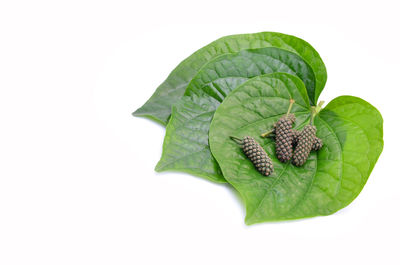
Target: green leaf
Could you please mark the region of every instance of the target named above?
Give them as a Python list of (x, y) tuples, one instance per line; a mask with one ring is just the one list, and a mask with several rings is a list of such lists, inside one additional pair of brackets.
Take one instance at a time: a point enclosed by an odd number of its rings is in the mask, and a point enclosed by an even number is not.
[[(289, 104), (290, 97), (295, 97), (296, 101), (293, 111), (297, 116), (296, 128), (301, 128), (309, 121), (310, 115), (307, 104), (296, 97), (296, 87), (280, 80), (286, 77), (272, 76), (262, 76), (249, 80), (229, 95), (216, 111), (210, 129), (210, 145), (212, 153), (218, 162), (227, 181), (237, 189), (243, 198), (246, 206), (246, 223), (251, 224), (260, 222), (296, 219), (331, 214), (346, 206), (354, 200), (361, 191), (367, 180), (383, 148), (383, 137), (382, 118), (378, 110), (360, 98), (348, 96), (338, 97), (328, 104), (315, 119), (314, 123), (317, 128), (317, 136), (323, 140), (324, 144), (323, 148), (317, 152), (312, 152), (306, 164), (301, 167), (296, 167), (289, 163), (282, 163), (277, 160), (273, 140), (260, 138), (260, 132), (265, 131), (280, 117), (284, 114)], [(247, 135), (254, 137), (262, 145), (273, 161), (275, 172), (268, 177), (262, 176), (245, 156), (239, 146), (228, 138), (232, 135), (240, 138)], [(300, 91), (304, 90), (299, 82), (294, 82)], [(280, 83), (279, 88), (272, 83), (272, 79)]]
[(173, 170), (182, 171), (214, 181), (219, 182), (225, 181), (215, 160), (210, 153), (208, 142), (208, 133), (211, 120), (216, 109), (229, 92), (250, 78), (267, 73), (284, 72), (296, 75), (307, 85), (309, 91), (314, 91), (315, 78), (311, 67), (296, 54), (276, 48), (262, 48), (253, 50), (247, 50), (234, 54), (227, 54), (218, 57), (203, 67), (190, 83), (184, 97), (173, 108), (171, 120), (167, 126), (166, 135), (164, 140), (162, 157), (156, 167), (157, 171)]
[(314, 72), (316, 81), (315, 95), (311, 98), (311, 102), (315, 103), (325, 84), (327, 79), (327, 75), (325, 66), (316, 50), (309, 44), (303, 40), (293, 36), (272, 32), (260, 32), (262, 33), (233, 35), (224, 37), (219, 39), (200, 49), (180, 63), (170, 74), (166, 80), (160, 85), (148, 101), (140, 108), (133, 113), (133, 115), (146, 117), (166, 125), (171, 113), (171, 107), (180, 100), (184, 93), (187, 86), (191, 80), (206, 63), (218, 56), (229, 53), (235, 53), (241, 50), (270, 47), (275, 47), (289, 51), (299, 55), (310, 65)]

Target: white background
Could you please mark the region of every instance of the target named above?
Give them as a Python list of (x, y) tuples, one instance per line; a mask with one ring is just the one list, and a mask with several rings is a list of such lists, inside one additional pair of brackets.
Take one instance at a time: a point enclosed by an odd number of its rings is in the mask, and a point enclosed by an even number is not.
[[(176, 1), (4, 1), (0, 1), (0, 264), (293, 264), (399, 264), (400, 213), (399, 132), (399, 74), (400, 66), (399, 7), (396, 1), (241, 1), (229, 0)], [(186, 174), (174, 173), (154, 173), (154, 167), (160, 156), (165, 128), (146, 119), (132, 117), (131, 112), (142, 105), (179, 62), (199, 48), (224, 35), (260, 31), (276, 31), (298, 36), (311, 43), (321, 55), (327, 67), (329, 78), (321, 98), (327, 101), (344, 94), (358, 96), (370, 102), (380, 110), (384, 118), (384, 150), (363, 191), (351, 205), (331, 216), (295, 221), (248, 226), (244, 224), (244, 208), (237, 195), (226, 185), (218, 185)]]

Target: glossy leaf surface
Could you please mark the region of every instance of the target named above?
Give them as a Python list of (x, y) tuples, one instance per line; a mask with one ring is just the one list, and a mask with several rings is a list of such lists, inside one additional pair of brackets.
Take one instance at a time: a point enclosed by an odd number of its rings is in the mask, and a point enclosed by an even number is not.
[(184, 97), (173, 107), (172, 116), (167, 128), (163, 146), (163, 154), (156, 168), (157, 171), (172, 170), (186, 172), (218, 182), (225, 181), (215, 160), (212, 156), (209, 149), (208, 136), (209, 127), (215, 111), (228, 93), (250, 78), (267, 73), (284, 72), (298, 76), (306, 85), (308, 91), (314, 91), (315, 85), (314, 73), (309, 65), (296, 54), (276, 48), (261, 48), (263, 49), (248, 50), (233, 54), (222, 55), (205, 65), (190, 83)]
[[(299, 92), (304, 94), (304, 88), (297, 78), (277, 73), (273, 76), (262, 76), (249, 80), (230, 94), (216, 111), (210, 130), (210, 145), (212, 153), (218, 162), (227, 181), (237, 189), (243, 198), (246, 206), (246, 223), (251, 224), (260, 222), (296, 219), (331, 214), (346, 206), (354, 200), (361, 191), (367, 180), (383, 148), (383, 139), (382, 118), (379, 112), (370, 104), (359, 98), (348, 96), (342, 96), (335, 99), (326, 106), (315, 119), (314, 123), (317, 128), (317, 136), (323, 140), (324, 147), (318, 152), (313, 151), (305, 165), (296, 167), (289, 163), (283, 164), (276, 159), (273, 140), (260, 138), (260, 132), (265, 131), (281, 116), (285, 113), (291, 96), (297, 100), (292, 110), (297, 115), (296, 128), (302, 128), (310, 118), (308, 101), (301, 101), (301, 96), (296, 96)], [(241, 137), (248, 135), (256, 138), (273, 160), (275, 171), (271, 176), (265, 177), (257, 172), (236, 143), (229, 139), (230, 135)]]
[(200, 49), (180, 63), (171, 73), (168, 77), (157, 89), (148, 101), (141, 107), (134, 112), (133, 115), (146, 117), (166, 125), (169, 119), (172, 110), (172, 106), (178, 102), (185, 92), (187, 86), (192, 79), (204, 65), (218, 56), (225, 54), (238, 52), (242, 50), (269, 47), (274, 47), (295, 53), (303, 58), (311, 67), (315, 74), (315, 93), (310, 102), (315, 103), (325, 84), (327, 79), (327, 75), (325, 66), (316, 50), (309, 44), (303, 40), (293, 36), (274, 32), (260, 32), (262, 33), (233, 35), (224, 37), (219, 39)]

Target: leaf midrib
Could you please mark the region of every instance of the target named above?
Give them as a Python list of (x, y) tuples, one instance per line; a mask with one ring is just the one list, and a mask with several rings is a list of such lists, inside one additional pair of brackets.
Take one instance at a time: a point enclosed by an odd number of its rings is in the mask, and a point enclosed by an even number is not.
[[(305, 199), (307, 195), (311, 189), (314, 183), (315, 177), (317, 173), (318, 169), (318, 155), (316, 161), (315, 173), (313, 174), (312, 181), (307, 190), (296, 204), (284, 214), (287, 215), (297, 208)], [(340, 175), (339, 184), (338, 188), (339, 188), (336, 192), (337, 193), (340, 188), (341, 184), (343, 173), (343, 150), (342, 146), (336, 134), (326, 121), (324, 120), (320, 117), (320, 121), (321, 120), (327, 125), (329, 132), (330, 130), (337, 140), (340, 146), (341, 151), (340, 153), (341, 159), (340, 161), (342, 162), (341, 164)]]
[[(286, 162), (288, 163), (285, 163), (285, 167), (281, 172), (280, 174), (267, 190), (265, 192), (265, 196), (264, 194), (262, 201), (261, 199), (255, 210), (249, 215), (248, 215), (247, 219), (251, 219), (261, 206), (267, 197), (267, 195), (272, 189), (275, 185), (276, 183), (286, 171), (288, 166), (290, 162)], [(309, 121), (305, 121), (298, 127), (300, 127), (308, 122)], [(302, 114), (309, 113), (307, 112), (303, 112)], [(302, 113), (300, 112), (296, 112), (296, 114)], [(282, 115), (284, 114), (279, 114)]]

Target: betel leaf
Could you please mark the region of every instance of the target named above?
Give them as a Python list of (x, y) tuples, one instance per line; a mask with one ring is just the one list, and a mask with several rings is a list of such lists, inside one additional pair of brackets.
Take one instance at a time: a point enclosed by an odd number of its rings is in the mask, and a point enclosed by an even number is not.
[(213, 42), (197, 51), (183, 61), (172, 71), (168, 77), (157, 89), (147, 102), (133, 113), (133, 115), (146, 117), (159, 122), (164, 125), (166, 125), (170, 116), (172, 105), (178, 102), (183, 95), (187, 86), (191, 80), (204, 65), (216, 57), (223, 54), (232, 53), (247, 49), (274, 47), (289, 51), (299, 55), (310, 65), (314, 72), (316, 81), (315, 95), (310, 102), (315, 103), (325, 84), (327, 79), (326, 69), (322, 60), (317, 52), (310, 44), (303, 40), (293, 36), (274, 32), (260, 32), (262, 33), (234, 35), (223, 37)]
[(311, 68), (302, 58), (295, 54), (287, 51), (275, 48), (262, 48), (251, 50), (247, 50), (234, 54), (221, 55), (203, 67), (190, 83), (184, 96), (173, 108), (171, 120), (167, 126), (166, 135), (164, 140), (162, 157), (156, 167), (157, 171), (173, 170), (186, 172), (218, 182), (225, 181), (215, 160), (211, 154), (208, 143), (208, 131), (214, 112), (229, 92), (250, 78), (267, 73), (282, 72), (289, 73), (297, 76), (306, 84), (308, 92), (313, 93), (315, 82), (314, 74)]
[[(304, 90), (300, 82), (291, 77), (293, 84), (287, 81), (288, 77), (282, 73), (272, 76), (262, 76), (249, 80), (229, 95), (216, 111), (210, 129), (210, 145), (212, 153), (218, 162), (226, 179), (243, 197), (246, 207), (246, 223), (251, 224), (266, 221), (286, 220), (332, 214), (352, 202), (362, 190), (383, 148), (383, 120), (378, 110), (362, 99), (350, 96), (341, 96), (330, 102), (315, 119), (314, 123), (317, 128), (317, 136), (323, 140), (324, 144), (323, 148), (317, 152), (313, 151), (308, 160), (302, 167), (296, 167), (289, 163), (281, 163), (276, 159), (273, 140), (260, 138), (260, 132), (265, 130), (284, 114), (289, 104), (289, 100), (292, 96), (297, 100), (293, 110), (297, 117), (296, 128), (302, 128), (311, 116), (307, 112), (308, 106), (296, 97), (296, 85), (298, 91)], [(275, 172), (268, 177), (262, 176), (245, 156), (239, 146), (228, 137), (232, 135), (237, 137), (252, 136), (262, 145), (273, 161)]]

